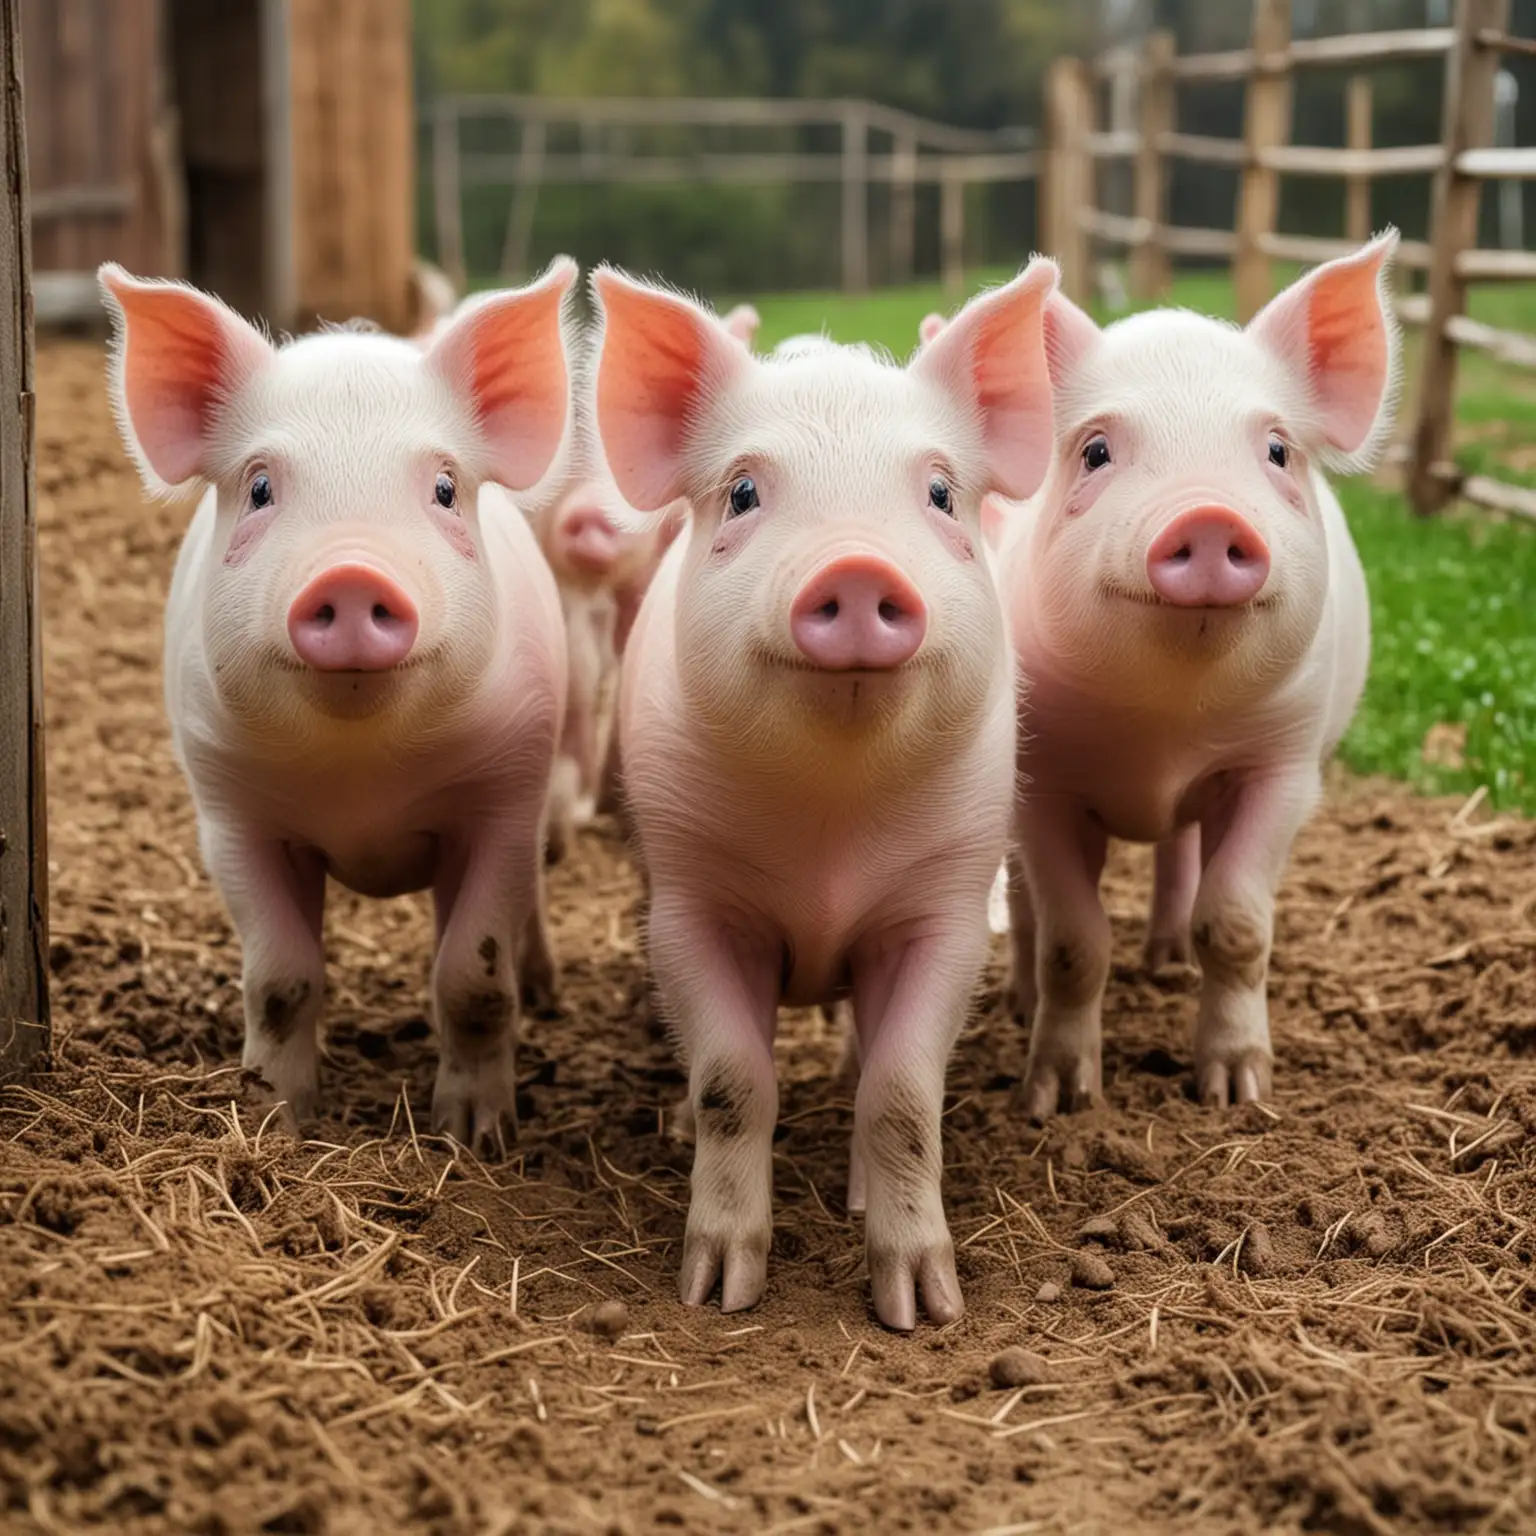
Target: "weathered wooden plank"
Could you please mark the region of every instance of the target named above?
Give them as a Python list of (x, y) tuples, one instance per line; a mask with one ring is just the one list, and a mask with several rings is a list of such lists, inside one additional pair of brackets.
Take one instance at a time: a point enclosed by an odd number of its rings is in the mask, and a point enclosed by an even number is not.
[(18, 1077), (48, 1049), (46, 823), (39, 630), (36, 603), (35, 490), (33, 456), (34, 391), (30, 289), (30, 241), (18, 0), (0, 0), (0, 160), (5, 176), (0, 192), (0, 1080)]
[[(1278, 174), (1264, 165), (1264, 154), (1286, 144), (1290, 136), (1292, 84), (1288, 71), (1277, 71), (1256, 70), (1247, 86), (1244, 139), (1246, 152), (1238, 203), (1238, 246), (1233, 275), (1238, 320), (1247, 323), (1271, 297), (1271, 272), (1261, 238), (1275, 232), (1279, 202)], [(1290, 32), (1290, 0), (1256, 0), (1253, 16), (1253, 53), (1258, 58), (1278, 57), (1284, 60)]]
[[(1433, 253), (1428, 278), (1429, 322), (1420, 360), (1419, 403), (1408, 492), (1416, 513), (1429, 515), (1446, 502), (1447, 488), (1432, 467), (1449, 457), (1456, 374), (1457, 344), (1447, 330), (1450, 318), (1465, 311), (1465, 284), (1469, 277), (1484, 275), (1468, 270), (1467, 258), (1475, 246), (1482, 182), (1461, 174), (1457, 164), (1467, 151), (1489, 147), (1494, 137), (1494, 87), (1500, 55), (1476, 44), (1476, 36), (1485, 29), (1506, 30), (1511, 0), (1460, 0), (1457, 19), (1458, 42), (1447, 64), (1442, 137), (1448, 160), (1436, 177), (1431, 219)], [(1489, 253), (1516, 257), (1526, 253)]]

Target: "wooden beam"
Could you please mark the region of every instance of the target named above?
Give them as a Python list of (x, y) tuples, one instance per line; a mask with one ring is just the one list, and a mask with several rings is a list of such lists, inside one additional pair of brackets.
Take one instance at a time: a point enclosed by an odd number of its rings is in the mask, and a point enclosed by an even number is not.
[(965, 182), (957, 173), (945, 177), (941, 183), (941, 254), (943, 283), (946, 294), (957, 298), (964, 292), (964, 234)]
[[(1347, 150), (1357, 157), (1369, 155), (1372, 151), (1374, 94), (1371, 77), (1358, 73), (1347, 80), (1345, 92)], [(1352, 241), (1360, 245), (1368, 240), (1372, 229), (1371, 207), (1372, 171), (1358, 162), (1347, 174), (1345, 217), (1345, 234)], [(1430, 169), (1437, 169), (1443, 158), (1441, 146), (1434, 146), (1436, 157)]]
[(1536, 57), (1536, 38), (1517, 37), (1492, 28), (1484, 28), (1478, 32), (1476, 40), (1479, 47), (1526, 57)]
[(1199, 163), (1241, 166), (1246, 162), (1246, 148), (1241, 140), (1168, 131), (1161, 136), (1159, 146), (1164, 155)]
[(1465, 151), (1458, 156), (1456, 169), (1461, 176), (1499, 180), (1536, 180), (1536, 147), (1512, 147), (1508, 148), (1488, 148)]
[[(1276, 229), (1279, 199), (1278, 173), (1264, 165), (1264, 154), (1286, 144), (1290, 134), (1291, 79), (1287, 68), (1255, 70), (1247, 85), (1244, 139), (1247, 155), (1239, 196), (1237, 257), (1233, 268), (1238, 321), (1247, 323), (1271, 297), (1271, 265), (1260, 241)], [(1290, 31), (1290, 0), (1255, 0), (1251, 51), (1257, 59), (1285, 58)]]
[[(533, 230), (543, 173), (546, 143), (546, 123), (542, 118), (530, 117), (523, 120), (518, 158), (518, 171), (505, 234), (501, 264), (501, 278), (510, 285), (531, 278), (531, 254)], [(593, 152), (586, 147), (590, 128), (583, 135), (583, 162), (590, 162)]]
[(1485, 475), (1469, 475), (1459, 481), (1455, 489), (1461, 498), (1486, 509), (1499, 511), (1529, 519), (1536, 519), (1536, 490), (1499, 481)]
[(917, 150), (916, 140), (909, 134), (898, 137), (895, 142), (891, 180), (890, 229), (891, 253), (891, 280), (898, 284), (910, 282), (915, 268)]
[(1262, 151), (1259, 162), (1264, 168), (1284, 174), (1330, 177), (1358, 178), (1367, 183), (1374, 177), (1433, 173), (1444, 163), (1444, 149), (1440, 145), (1342, 148), (1319, 146), (1277, 145)]
[[(1536, 372), (1536, 336), (1493, 327), (1464, 315), (1449, 317), (1445, 332), (1457, 345), (1484, 352), (1499, 363)], [(1403, 297), (1396, 305), (1398, 317), (1405, 324), (1416, 327), (1426, 325), (1431, 317), (1428, 295), (1416, 294)]]
[[(841, 183), (844, 167), (842, 153), (766, 153), (630, 154), (590, 150), (585, 153), (547, 152), (542, 160), (542, 181), (548, 184), (619, 182), (636, 185), (686, 185), (698, 183), (767, 184), (791, 182)], [(1031, 181), (1039, 172), (1043, 158), (1035, 151), (1001, 151), (983, 154), (921, 155), (908, 167), (899, 154), (868, 155), (864, 171), (870, 184), (899, 182), (910, 170), (917, 185), (937, 185), (957, 171), (967, 183)], [(460, 159), (459, 186), (517, 185), (523, 164), (520, 154), (470, 153)]]
[(47, 872), (41, 662), (37, 601), (33, 343), (30, 296), (30, 235), (18, 0), (0, 0), (0, 163), (5, 181), (0, 191), (0, 1082), (16, 1078), (45, 1056), (49, 1046), (47, 972)]
[(1448, 491), (1431, 467), (1450, 457), (1456, 378), (1457, 345), (1449, 332), (1449, 320), (1465, 311), (1465, 257), (1475, 245), (1482, 183), (1462, 174), (1458, 165), (1464, 153), (1491, 145), (1494, 135), (1494, 87), (1500, 55), (1475, 43), (1482, 29), (1507, 30), (1510, 0), (1459, 0), (1457, 19), (1458, 43), (1448, 59), (1442, 134), (1448, 160), (1436, 177), (1430, 223), (1433, 250), (1428, 282), (1429, 320), (1420, 362), (1419, 401), (1409, 485), (1409, 497), (1418, 515), (1430, 515), (1446, 502)]
[(845, 108), (842, 119), (842, 271), (844, 292), (855, 293), (867, 292), (869, 280), (868, 257), (868, 116), (859, 104), (851, 104)]
[(1086, 303), (1089, 294), (1088, 243), (1080, 217), (1082, 210), (1093, 207), (1092, 165), (1082, 148), (1092, 120), (1092, 89), (1086, 64), (1076, 58), (1058, 57), (1049, 67), (1046, 79), (1047, 157), (1042, 245), (1060, 263), (1062, 290), (1073, 302)]
[(461, 294), (465, 287), (462, 198), (459, 177), (460, 169), (459, 116), (457, 108), (450, 99), (444, 98), (437, 103), (433, 118), (433, 184), (437, 263)]
[(1168, 254), (1156, 237), (1165, 220), (1167, 200), (1167, 168), (1162, 144), (1176, 122), (1176, 105), (1171, 67), (1177, 51), (1174, 34), (1165, 30), (1151, 33), (1143, 46), (1139, 67), (1139, 145), (1135, 168), (1134, 213), (1149, 231), (1147, 238), (1134, 246), (1129, 275), (1132, 296), (1144, 302), (1163, 296), (1171, 286), (1171, 269)]

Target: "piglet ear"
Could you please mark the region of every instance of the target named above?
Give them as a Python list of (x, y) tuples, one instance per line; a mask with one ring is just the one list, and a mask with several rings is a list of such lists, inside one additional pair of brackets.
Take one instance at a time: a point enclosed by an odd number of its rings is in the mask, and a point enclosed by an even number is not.
[(1278, 357), (1302, 384), (1311, 418), (1306, 433), (1332, 451), (1328, 456), (1340, 468), (1367, 468), (1391, 428), (1398, 376), (1397, 327), (1389, 292), (1388, 273), (1399, 239), (1396, 229), (1389, 229), (1356, 253), (1321, 266), (1279, 294), (1251, 321), (1248, 333)]
[(266, 338), (221, 302), (182, 283), (136, 279), (115, 263), (106, 263), (97, 275), (115, 334), (110, 367), (110, 389), (120, 431), (150, 493), (168, 494), (192, 480), (216, 476), (215, 436), (221, 411), (274, 356)]
[(920, 344), (925, 345), (933, 341), (946, 327), (948, 322), (943, 315), (937, 312), (930, 312), (921, 321), (919, 327), (919, 336)]
[(1044, 347), (1043, 316), (1045, 304), (1060, 278), (1052, 261), (1037, 256), (1010, 284), (975, 298), (919, 352), (911, 368), (948, 388), (974, 407), (981, 421), (988, 459), (988, 488), (1020, 500), (1033, 494), (1045, 477), (1052, 451), (1051, 385)]
[(495, 292), (466, 302), (428, 349), (424, 365), (438, 373), (470, 404), (482, 434), (486, 456), (486, 477), (514, 491), (525, 490), (541, 479), (554, 459), (564, 435), (568, 419), (570, 387), (564, 329), (564, 306), (577, 276), (577, 263), (564, 256), (556, 258), (542, 277), (524, 289)]
[(657, 512), (685, 494), (685, 460), (688, 436), (709, 396), (757, 364), (714, 315), (679, 295), (628, 278), (612, 268), (601, 267), (592, 280), (604, 321), (596, 381), (596, 421), (605, 454), (622, 496), (640, 512)]
[(756, 335), (761, 323), (759, 315), (754, 306), (746, 303), (735, 307), (727, 313), (722, 322), (727, 332), (743, 344), (748, 350), (752, 350)]
[(1047, 302), (1044, 323), (1046, 354), (1052, 383), (1058, 390), (1097, 346), (1103, 333), (1091, 316), (1058, 290), (1052, 293)]

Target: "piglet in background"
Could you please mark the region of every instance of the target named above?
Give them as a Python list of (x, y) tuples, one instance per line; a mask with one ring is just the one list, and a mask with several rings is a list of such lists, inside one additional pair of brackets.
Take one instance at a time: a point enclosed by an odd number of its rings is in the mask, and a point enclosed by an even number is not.
[(1373, 462), (1391, 429), (1397, 368), (1387, 274), (1397, 238), (1391, 231), (1354, 255), (1323, 266), (1284, 291), (1244, 330), (1182, 311), (1150, 311), (1103, 329), (1058, 293), (1046, 308), (1046, 337), (1055, 397), (1055, 455), (1040, 494), (1011, 513), (1000, 568), (1019, 667), (1028, 687), (1017, 820), (1018, 864), (1010, 887), (1018, 1001), (1033, 1017), (1025, 1103), (1037, 1115), (1095, 1100), (1101, 1090), (1101, 1009), (1112, 937), (1097, 888), (1110, 836), (1157, 845), (1147, 963), (1198, 960), (1203, 975), (1193, 1044), (1198, 1095), (1213, 1104), (1263, 1099), (1272, 1087), (1266, 987), (1276, 891), (1294, 837), (1320, 798), (1321, 768), (1348, 725), (1367, 676), (1370, 620), (1365, 582), (1346, 522), (1322, 468), (1362, 469)]
[(322, 923), (327, 876), (370, 897), (432, 889), (438, 925), (431, 1001), (441, 1049), (432, 1120), (466, 1145), (497, 1145), (515, 1125), (515, 1048), (520, 988), (554, 984), (542, 906), (543, 814), (562, 716), (566, 663), (559, 595), (529, 526), (507, 493), (543, 476), (565, 433), (569, 389), (562, 312), (577, 269), (562, 258), (531, 288), (483, 296), (462, 307), (429, 345), (342, 329), (276, 346), (221, 303), (182, 284), (141, 281), (108, 264), (100, 277), (117, 336), (110, 383), (124, 437), (152, 493), (207, 485), (177, 561), (166, 618), (165, 681), (174, 745), (191, 785), (204, 859), (242, 938), (246, 1062), (300, 1122), (317, 1109), (317, 1027), (325, 981)]
[(764, 1291), (772, 1224), (772, 1145), (778, 1105), (772, 1046), (779, 1004), (810, 1005), (851, 995), (862, 1060), (849, 1179), (849, 1209), (866, 1211), (866, 1245), (876, 1313), (889, 1327), (914, 1327), (919, 1293), (930, 1319), (945, 1323), (964, 1309), (940, 1192), (944, 1070), (988, 952), (987, 895), (1007, 843), (1014, 777), (1015, 695), (1000, 602), (980, 548), (979, 499), (991, 488), (1025, 496), (1039, 483), (1049, 451), (1051, 405), (1040, 318), (1056, 269), (1041, 261), (1005, 288), (979, 298), (906, 370), (883, 363), (866, 349), (821, 345), (760, 362), (722, 333), (718, 320), (686, 299), (602, 269), (594, 279), (605, 322), (596, 383), (597, 424), (617, 485), (633, 507), (655, 512), (685, 498), (692, 514), (647, 593), (624, 659), (619, 710), (626, 791), (650, 888), (648, 950), (657, 996), (687, 1059), (696, 1150), (679, 1285), (685, 1303), (704, 1304), (718, 1283), (724, 1310), (750, 1307)]
[[(660, 518), (644, 519), (624, 499), (607, 467), (586, 400), (576, 395), (568, 434), (550, 471), (520, 500), (559, 585), (567, 627), (568, 695), (564, 730), (551, 787), (548, 850), (552, 863), (561, 860), (577, 829), (598, 813), (619, 811), (619, 749), (613, 726), (618, 667), (641, 602), (665, 552), (681, 526), (687, 510), (680, 502)], [(741, 304), (721, 321), (727, 333), (749, 350), (760, 323), (756, 308)]]

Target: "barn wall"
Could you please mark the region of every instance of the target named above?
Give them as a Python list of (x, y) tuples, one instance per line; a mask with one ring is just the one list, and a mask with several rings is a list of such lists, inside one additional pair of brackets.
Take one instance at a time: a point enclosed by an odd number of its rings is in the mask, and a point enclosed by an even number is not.
[(291, 252), (297, 318), (304, 324), (316, 317), (337, 321), (361, 315), (392, 329), (404, 329), (412, 320), (411, 267), (414, 250), (414, 138), (409, 0), (287, 0), (290, 175), (295, 216)]
[(181, 268), (179, 189), (174, 123), (162, 98), (160, 0), (19, 0), (31, 177), (34, 270), (40, 273), (90, 271), (104, 259), (117, 259), (134, 270), (174, 276)]
[(0, 1082), (18, 1075), (47, 1049), (47, 877), (41, 673), (36, 604), (36, 539), (33, 453), (34, 391), (28, 248), (27, 192), (23, 92), (16, 45), (21, 26), (17, 0), (0, 0)]

